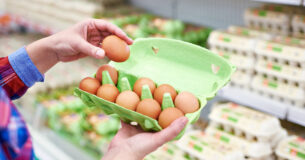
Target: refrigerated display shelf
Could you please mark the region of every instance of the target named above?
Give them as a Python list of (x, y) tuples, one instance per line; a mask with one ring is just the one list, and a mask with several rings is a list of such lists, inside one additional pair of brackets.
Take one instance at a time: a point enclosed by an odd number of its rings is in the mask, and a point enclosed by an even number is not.
[(305, 126), (305, 110), (304, 108), (292, 107), (290, 108), (288, 108), (287, 119), (289, 121), (300, 125)]
[(289, 106), (280, 102), (267, 98), (252, 92), (251, 91), (233, 87), (226, 87), (219, 91), (217, 95), (221, 98), (232, 101), (239, 104), (251, 107), (252, 108), (268, 113), (277, 117), (281, 119), (285, 119), (288, 108), (292, 108), (292, 106)]
[(302, 0), (253, 0), (256, 1), (262, 2), (275, 3), (281, 4), (294, 5), (301, 5), (302, 4)]

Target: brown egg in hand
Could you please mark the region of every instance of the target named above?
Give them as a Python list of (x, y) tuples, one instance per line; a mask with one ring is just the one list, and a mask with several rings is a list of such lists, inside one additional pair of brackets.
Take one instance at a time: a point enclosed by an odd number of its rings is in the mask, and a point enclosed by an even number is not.
[(116, 104), (117, 104), (127, 109), (135, 111), (137, 106), (140, 101), (140, 100), (139, 96), (135, 93), (131, 91), (125, 91), (121, 93), (120, 93), (117, 98), (116, 100)]
[(145, 99), (141, 101), (138, 105), (136, 109), (136, 113), (137, 112), (150, 117), (154, 119), (157, 119), (161, 111), (161, 107), (157, 101), (153, 99)]
[(98, 79), (101, 83), (102, 81), (102, 75), (103, 71), (108, 71), (111, 78), (115, 85), (116, 83), (117, 85), (118, 78), (118, 74), (117, 70), (113, 67), (107, 64), (104, 65), (101, 66), (101, 68), (100, 66), (97, 72), (96, 73), (96, 79)]
[(96, 94), (99, 87), (100, 87), (100, 82), (96, 79), (91, 77), (87, 77), (85, 78), (80, 82), (79, 87), (82, 90), (92, 94)]
[(165, 93), (169, 93), (171, 96), (173, 101), (174, 101), (177, 94), (176, 90), (171, 86), (167, 84), (163, 84), (159, 86), (155, 89), (154, 94), (154, 99), (158, 101), (160, 105), (161, 103), (162, 105), (163, 96)]
[(137, 96), (141, 96), (142, 90), (143, 85), (148, 85), (152, 94), (154, 93), (156, 87), (154, 82), (151, 79), (143, 77), (143, 78), (138, 79), (135, 83), (134, 86), (133, 90), (135, 90), (133, 91), (139, 95)]
[(105, 52), (107, 57), (111, 60), (117, 62), (123, 62), (127, 60), (129, 58), (130, 54), (130, 50), (126, 42), (121, 39), (118, 37), (114, 35), (109, 35), (111, 36), (107, 36), (102, 42), (102, 50), (103, 48)]
[(116, 99), (119, 94), (119, 90), (116, 88), (117, 87), (111, 84), (105, 84), (100, 87), (99, 88), (97, 91), (97, 96), (101, 98), (111, 102), (115, 102)]
[(183, 114), (192, 113), (198, 110), (199, 108), (199, 102), (197, 98), (191, 93), (186, 91), (179, 93), (176, 97), (175, 101), (174, 101), (176, 108), (180, 109), (180, 110), (185, 113)]
[(183, 112), (176, 108), (170, 107), (171, 108), (167, 108), (162, 111), (159, 116), (158, 121), (159, 124), (163, 129), (168, 127), (172, 122), (179, 118), (184, 116)]

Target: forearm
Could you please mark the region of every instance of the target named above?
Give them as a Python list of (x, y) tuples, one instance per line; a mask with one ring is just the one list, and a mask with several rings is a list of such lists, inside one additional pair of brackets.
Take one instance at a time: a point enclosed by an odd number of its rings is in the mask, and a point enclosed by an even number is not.
[(58, 58), (57, 58), (56, 54), (53, 49), (56, 44), (55, 40), (53, 40), (52, 36), (50, 37), (44, 38), (40, 40), (34, 42), (27, 46), (26, 49), (30, 58), (34, 64), (40, 72), (42, 74), (46, 73), (46, 72), (58, 62)]

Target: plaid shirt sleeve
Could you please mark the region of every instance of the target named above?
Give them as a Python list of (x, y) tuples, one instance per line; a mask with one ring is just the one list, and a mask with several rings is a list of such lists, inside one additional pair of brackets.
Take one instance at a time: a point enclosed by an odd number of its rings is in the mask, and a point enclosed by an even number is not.
[(30, 59), (24, 47), (7, 57), (0, 59), (0, 159), (30, 160), (34, 159), (34, 154), (32, 146), (31, 138), (24, 121), (21, 116), (14, 104), (12, 103), (11, 99), (16, 99), (20, 97), (25, 93), (28, 88), (38, 81), (43, 81), (43, 77), (35, 66)]

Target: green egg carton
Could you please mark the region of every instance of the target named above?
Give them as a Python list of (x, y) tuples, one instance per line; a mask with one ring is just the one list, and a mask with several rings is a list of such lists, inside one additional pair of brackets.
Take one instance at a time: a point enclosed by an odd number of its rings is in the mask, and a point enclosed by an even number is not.
[[(223, 58), (202, 47), (178, 40), (162, 38), (138, 38), (130, 47), (131, 54), (129, 59), (123, 63), (119, 63), (111, 61), (110, 65), (114, 66), (119, 72), (119, 81), (117, 85), (120, 92), (126, 90), (131, 90), (137, 79), (143, 77), (147, 77), (153, 80), (157, 86), (163, 84), (171, 84), (178, 92), (183, 91), (188, 91), (194, 94), (198, 99), (200, 103), (200, 107), (195, 113), (189, 113), (185, 115), (189, 120), (188, 124), (194, 123), (198, 120), (201, 111), (209, 99), (213, 98), (219, 89), (229, 82), (231, 76), (236, 68)], [(100, 107), (108, 115), (114, 114), (126, 123), (136, 122), (141, 126), (144, 131), (158, 131), (162, 130), (157, 120), (133, 111), (124, 108), (114, 103), (107, 101), (96, 96), (76, 88), (74, 93), (81, 98), (86, 105), (93, 107)], [(103, 79), (103, 84), (108, 83), (112, 83), (108, 72), (104, 72), (107, 78)], [(163, 102), (162, 109), (169, 107), (172, 103), (170, 97), (168, 102)], [(184, 130), (175, 138), (178, 139), (184, 134)], [(147, 97), (152, 96), (148, 94)]]

